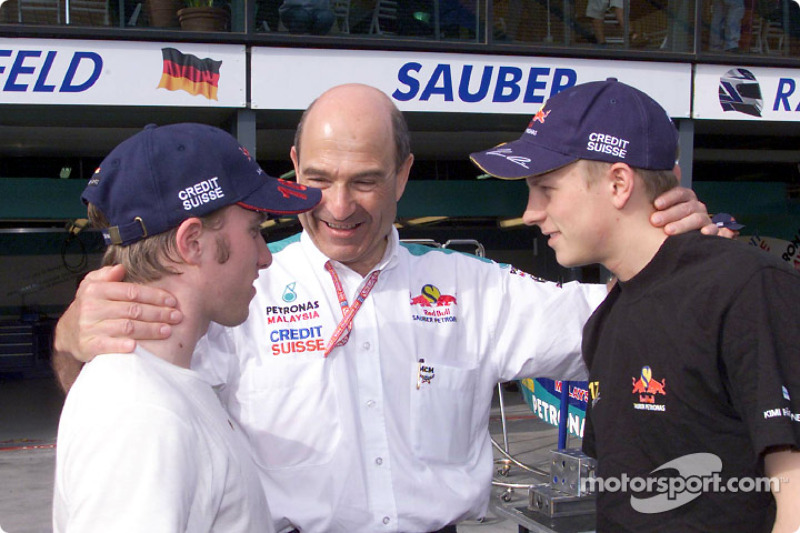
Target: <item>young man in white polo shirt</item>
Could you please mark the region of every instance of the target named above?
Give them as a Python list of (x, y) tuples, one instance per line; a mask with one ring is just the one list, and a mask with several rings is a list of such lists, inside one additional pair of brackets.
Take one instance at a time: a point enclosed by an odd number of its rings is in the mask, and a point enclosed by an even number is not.
[(185, 317), (169, 339), (140, 342), (133, 353), (100, 355), (85, 366), (66, 400), (59, 425), (53, 518), (54, 532), (206, 532), (235, 533), (272, 531), (272, 522), (248, 442), (207, 383), (190, 366), (195, 345), (212, 322), (235, 327), (247, 318), (258, 272), (271, 264), (271, 255), (259, 230), (266, 213), (285, 214), (308, 210), (320, 201), (320, 192), (268, 177), (243, 147), (227, 132), (203, 124), (177, 124), (159, 127), (150, 126), (119, 145), (102, 162), (82, 195), (94, 225), (100, 227), (109, 246), (103, 264), (125, 266), (128, 282), (170, 290)]

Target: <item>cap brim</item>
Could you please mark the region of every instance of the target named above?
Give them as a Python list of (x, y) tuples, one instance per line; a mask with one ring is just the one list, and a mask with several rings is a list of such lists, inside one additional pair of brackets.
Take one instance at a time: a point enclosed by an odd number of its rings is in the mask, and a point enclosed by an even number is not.
[(520, 139), (515, 141), (499, 145), (491, 149), (470, 154), (470, 159), (483, 171), (497, 178), (511, 180), (523, 179), (552, 171), (578, 160), (574, 155), (568, 155), (545, 148)]
[(247, 209), (281, 215), (290, 215), (297, 214), (313, 209), (321, 200), (322, 194), (320, 189), (306, 187), (295, 182), (286, 181), (267, 176), (262, 185), (241, 199), (237, 204)]
[(737, 223), (731, 223), (723, 226), (723, 227), (727, 227), (728, 229), (735, 230), (739, 230), (745, 227), (744, 225)]

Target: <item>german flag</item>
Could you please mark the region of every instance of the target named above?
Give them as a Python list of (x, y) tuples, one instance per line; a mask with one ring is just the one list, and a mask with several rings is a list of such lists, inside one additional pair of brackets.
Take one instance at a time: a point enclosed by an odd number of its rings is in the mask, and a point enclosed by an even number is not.
[(158, 88), (164, 88), (171, 91), (183, 90), (193, 95), (202, 95), (209, 99), (217, 100), (217, 93), (220, 74), (219, 73), (222, 61), (213, 60), (208, 58), (202, 59), (190, 54), (184, 54), (173, 48), (162, 48), (163, 66), (163, 73)]

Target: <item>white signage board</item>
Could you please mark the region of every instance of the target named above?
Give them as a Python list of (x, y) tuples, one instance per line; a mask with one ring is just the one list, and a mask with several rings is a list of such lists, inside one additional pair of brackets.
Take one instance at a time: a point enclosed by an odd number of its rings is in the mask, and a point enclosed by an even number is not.
[(246, 103), (246, 54), (244, 45), (189, 43), (160, 43), (113, 41), (28, 39), (4, 38), (0, 40), (0, 104), (103, 105), (128, 106), (244, 107)]
[(355, 82), (367, 84), (383, 90), (404, 111), (523, 114), (534, 115), (550, 96), (576, 84), (605, 79), (612, 77), (642, 90), (659, 102), (673, 118), (689, 118), (691, 109), (691, 65), (674, 63), (587, 60), (583, 59), (382, 51), (328, 50), (253, 47), (251, 55), (251, 96), (253, 109), (303, 109), (325, 90), (339, 84)]
[(694, 101), (693, 118), (702, 119), (768, 121), (800, 121), (800, 70), (779, 68), (721, 65), (704, 65), (695, 65)]

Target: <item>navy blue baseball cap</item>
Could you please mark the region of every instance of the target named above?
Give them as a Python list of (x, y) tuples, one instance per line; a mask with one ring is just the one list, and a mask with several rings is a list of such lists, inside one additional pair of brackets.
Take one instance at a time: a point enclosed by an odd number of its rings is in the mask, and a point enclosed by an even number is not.
[(743, 224), (738, 223), (734, 217), (730, 214), (726, 213), (718, 213), (712, 217), (712, 221), (716, 226), (720, 228), (724, 227), (733, 230), (739, 230), (745, 227)]
[(90, 180), (81, 197), (84, 203), (93, 203), (108, 219), (110, 227), (102, 230), (106, 244), (128, 245), (149, 236), (170, 230), (189, 218), (207, 215), (233, 203), (247, 209), (279, 215), (297, 214), (311, 209), (321, 201), (321, 191), (268, 176), (244, 147), (230, 134), (218, 128), (204, 124), (182, 123), (162, 126), (150, 125), (117, 146), (101, 163)]
[(665, 110), (653, 99), (639, 90), (613, 79), (575, 85), (551, 97), (533, 117), (519, 140), (500, 145), (491, 149), (471, 154), (472, 161), (486, 173), (502, 179), (521, 179), (546, 173), (581, 159), (610, 162), (624, 162), (635, 168), (651, 170), (672, 170), (676, 163), (678, 135), (675, 127)]

